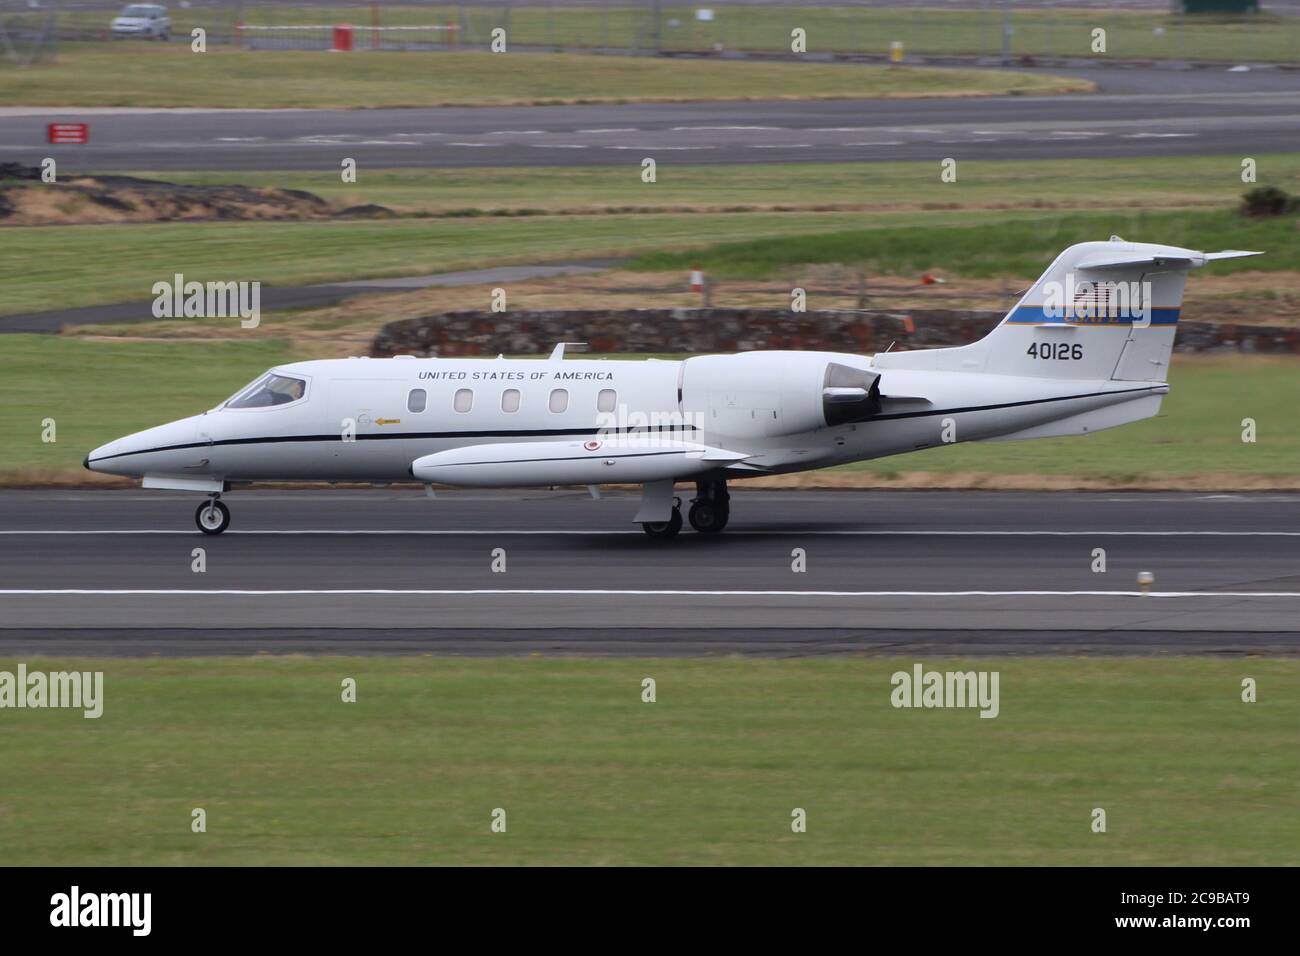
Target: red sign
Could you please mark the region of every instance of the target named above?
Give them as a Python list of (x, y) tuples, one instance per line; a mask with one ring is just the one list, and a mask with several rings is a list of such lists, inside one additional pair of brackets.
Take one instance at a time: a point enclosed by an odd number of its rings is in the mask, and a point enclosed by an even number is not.
[(87, 123), (49, 123), (47, 127), (47, 142), (51, 144), (84, 144), (88, 143), (89, 128)]

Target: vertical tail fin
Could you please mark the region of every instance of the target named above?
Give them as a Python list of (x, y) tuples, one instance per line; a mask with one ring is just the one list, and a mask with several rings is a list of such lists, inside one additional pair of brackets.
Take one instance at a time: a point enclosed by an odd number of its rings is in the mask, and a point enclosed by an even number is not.
[(961, 348), (879, 355), (875, 363), (881, 367), (947, 369), (1041, 378), (1165, 382), (1188, 271), (1211, 261), (1259, 254), (1237, 251), (1206, 253), (1171, 246), (1126, 242), (1114, 236), (1109, 242), (1079, 243), (1063, 251), (995, 329), (979, 342)]

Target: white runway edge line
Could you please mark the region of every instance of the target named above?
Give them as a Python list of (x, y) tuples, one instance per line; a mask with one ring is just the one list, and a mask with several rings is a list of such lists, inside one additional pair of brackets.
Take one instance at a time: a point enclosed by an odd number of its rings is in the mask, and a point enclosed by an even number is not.
[[(429, 596), (643, 596), (724, 597), (739, 596), (762, 597), (1034, 597), (1144, 597), (1140, 591), (1058, 590), (876, 591), (780, 590), (603, 589), (325, 589), (0, 589), (0, 596), (49, 596), (78, 595), (104, 597), (113, 596), (316, 596), (324, 595)], [(1149, 592), (1146, 597), (1171, 599), (1194, 598), (1300, 598), (1300, 591), (1264, 592), (1166, 592)]]
[[(741, 535), (756, 536), (928, 536), (1015, 537), (1026, 536), (1073, 537), (1300, 537), (1300, 531), (1142, 530), (848, 530), (775, 530), (736, 530), (727, 532), (728, 537)], [(643, 536), (642, 530), (513, 529), (254, 529), (250, 530), (229, 530), (223, 535), (376, 535), (409, 536), (480, 536), (487, 535), (510, 536)], [(0, 536), (46, 535), (51, 536), (113, 535), (195, 535), (193, 529), (109, 529), (67, 530), (40, 529), (0, 529)]]

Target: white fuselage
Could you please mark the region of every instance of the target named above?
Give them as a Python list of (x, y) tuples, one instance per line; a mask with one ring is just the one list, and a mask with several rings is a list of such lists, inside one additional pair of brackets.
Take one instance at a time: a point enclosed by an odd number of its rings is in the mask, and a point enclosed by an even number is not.
[[(476, 446), (526, 446), (529, 454), (487, 454), (461, 464), (466, 485), (588, 483), (586, 473), (539, 462), (538, 443), (565, 443), (575, 454), (554, 454), (568, 461), (589, 452), (612, 464), (599, 480), (632, 482), (692, 477), (710, 469), (729, 478), (812, 469), (955, 442), (1087, 432), (1153, 414), (1167, 388), (1163, 383), (1073, 379), (898, 368), (872, 357), (820, 352), (756, 352), (666, 361), (547, 359), (342, 359), (293, 363), (272, 370), (282, 394), (251, 389), (207, 412), (128, 436), (90, 452), (86, 467), (108, 473), (145, 477), (153, 486), (218, 490), (229, 482), (265, 480), (418, 481), (416, 461)], [(877, 379), (878, 400), (871, 415), (829, 425), (825, 403), (832, 392), (861, 396), (863, 388), (833, 388), (837, 381), (859, 385)], [(669, 457), (659, 456), (653, 474), (636, 470), (651, 465), (648, 452), (615, 460), (610, 448), (642, 448), (658, 440), (681, 454), (680, 475), (663, 475)], [(453, 471), (429, 467), (440, 482)], [(1106, 411), (1123, 403), (1123, 414)]]

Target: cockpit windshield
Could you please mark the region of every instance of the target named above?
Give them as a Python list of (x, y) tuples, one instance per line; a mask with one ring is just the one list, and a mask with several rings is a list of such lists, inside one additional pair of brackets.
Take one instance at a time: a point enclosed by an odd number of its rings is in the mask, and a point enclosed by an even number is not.
[(268, 373), (238, 394), (226, 404), (227, 408), (235, 409), (271, 407), (296, 401), (305, 395), (306, 381), (275, 373)]

